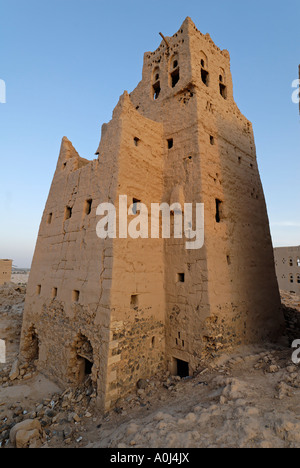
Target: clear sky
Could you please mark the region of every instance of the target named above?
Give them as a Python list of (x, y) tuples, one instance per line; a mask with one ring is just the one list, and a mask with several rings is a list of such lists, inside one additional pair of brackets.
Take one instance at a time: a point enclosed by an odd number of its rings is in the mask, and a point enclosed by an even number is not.
[(253, 124), (257, 148), (258, 161), (267, 202), (274, 246), (300, 245), (300, 197), (299, 118), (297, 105), (292, 103), (292, 83), (297, 77), (300, 60), (300, 1), (238, 0), (138, 0), (0, 0), (0, 79), (5, 80), (7, 88), (7, 104), (0, 104), (0, 147), (1, 169), (0, 200), (0, 258), (12, 258), (19, 267), (30, 267), (39, 225), (56, 165), (62, 136), (67, 136), (82, 157), (93, 159), (99, 142), (101, 125), (111, 119), (113, 109), (124, 90), (132, 91), (141, 79), (144, 52), (157, 49), (161, 39), (158, 34), (173, 35), (179, 28), (186, 17), (190, 16), (202, 33), (209, 32), (213, 40), (220, 48), (229, 50), (234, 84), (234, 97), (240, 109)]

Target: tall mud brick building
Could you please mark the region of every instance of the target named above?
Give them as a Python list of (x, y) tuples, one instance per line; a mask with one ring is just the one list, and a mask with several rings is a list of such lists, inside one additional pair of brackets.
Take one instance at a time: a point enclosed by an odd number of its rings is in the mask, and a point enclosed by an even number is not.
[[(81, 158), (67, 138), (63, 139), (56, 170), (41, 224), (29, 281), (21, 343), (21, 358), (38, 360), (38, 369), (64, 385), (77, 384), (90, 374), (96, 388), (99, 407), (108, 410), (119, 399), (135, 388), (137, 381), (166, 369), (181, 376), (192, 375), (197, 369), (201, 358), (234, 345), (276, 339), (280, 334), (283, 324), (265, 201), (257, 165), (254, 138), (251, 123), (242, 115), (234, 101), (229, 52), (218, 48), (208, 35), (201, 34), (188, 17), (174, 36), (163, 39), (157, 51), (145, 53), (142, 80), (131, 94), (124, 93), (114, 111), (112, 121), (104, 125), (96, 160), (90, 161)], [(118, 213), (120, 195), (128, 195), (128, 206), (139, 201), (149, 206), (153, 203), (203, 203), (205, 208), (205, 245), (199, 250), (186, 250), (186, 239), (135, 239), (129, 238), (101, 239), (96, 236), (96, 226), (100, 219), (96, 212), (97, 206), (104, 202), (114, 203)]]
[(12, 260), (6, 259), (0, 259), (0, 285), (2, 285), (11, 281), (12, 267)]

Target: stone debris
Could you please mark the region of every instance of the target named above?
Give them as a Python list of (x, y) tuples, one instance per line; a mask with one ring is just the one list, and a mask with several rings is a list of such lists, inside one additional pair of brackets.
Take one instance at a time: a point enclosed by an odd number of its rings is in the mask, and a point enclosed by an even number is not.
[(10, 434), (10, 440), (11, 444), (17, 448), (37, 448), (41, 446), (45, 437), (42, 427), (40, 423), (37, 419), (27, 419), (17, 424), (11, 429)]
[[(299, 447), (300, 407), (298, 403), (300, 395), (300, 368), (291, 361), (291, 348), (270, 345), (242, 348), (231, 353), (212, 356), (201, 361), (197, 372), (188, 379), (162, 372), (149, 379), (139, 379), (134, 392), (117, 401), (114, 411), (102, 415), (96, 408), (96, 393), (90, 376), (80, 386), (68, 388), (61, 392), (52, 394), (30, 405), (25, 398), (8, 405), (0, 399), (0, 447), (34, 448), (43, 447), (117, 447), (121, 448), (162, 447)], [(9, 364), (1, 365), (0, 389), (12, 391), (22, 384), (30, 387), (39, 374), (36, 368), (36, 362), (26, 363), (18, 361), (17, 346), (10, 351)], [(10, 338), (18, 344), (20, 336), (14, 305), (16, 300), (19, 308), (20, 293), (5, 286), (5, 298), (11, 297), (11, 302), (0, 307), (0, 327), (3, 320), (9, 327)], [(12, 306), (8, 316), (7, 305)], [(18, 374), (14, 380), (9, 379), (14, 374)], [(12, 333), (15, 325), (17, 333)]]

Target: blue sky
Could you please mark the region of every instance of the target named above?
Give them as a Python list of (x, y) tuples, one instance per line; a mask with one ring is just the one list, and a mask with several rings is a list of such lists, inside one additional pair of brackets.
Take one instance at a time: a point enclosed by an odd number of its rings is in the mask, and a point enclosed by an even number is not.
[(264, 0), (247, 2), (238, 0), (183, 1), (175, 0), (110, 0), (0, 0), (0, 79), (5, 80), (7, 88), (7, 104), (0, 104), (0, 147), (1, 169), (0, 200), (0, 258), (13, 258), (16, 265), (24, 267), (30, 266), (40, 221), (57, 161), (61, 139), (65, 135), (70, 139), (81, 156), (92, 160), (99, 142), (101, 125), (111, 119), (113, 109), (124, 90), (132, 91), (141, 79), (144, 52), (156, 49), (160, 42), (159, 31), (172, 36), (189, 15), (203, 33), (209, 32), (217, 46), (230, 50), (235, 100), (243, 113), (253, 122), (259, 166), (267, 202), (274, 245), (300, 245), (299, 122), (298, 107), (291, 101), (292, 81), (296, 79), (300, 57), (300, 4), (298, 0), (284, 2)]

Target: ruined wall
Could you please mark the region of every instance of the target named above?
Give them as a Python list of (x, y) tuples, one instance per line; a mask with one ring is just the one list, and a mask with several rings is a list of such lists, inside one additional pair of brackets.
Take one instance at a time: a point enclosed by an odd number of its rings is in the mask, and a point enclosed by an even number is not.
[(93, 359), (92, 377), (98, 391), (99, 404), (104, 407), (105, 399), (108, 353), (110, 330), (110, 298), (109, 289), (104, 289), (108, 271), (112, 269), (113, 252), (111, 239), (99, 239), (96, 234), (96, 208), (101, 202), (115, 199), (118, 174), (117, 161), (120, 144), (120, 122), (117, 118), (107, 128), (101, 142), (101, 156), (98, 160), (89, 162), (80, 158), (68, 140), (64, 138), (62, 143), (61, 152), (41, 224), (29, 281), (25, 307), (21, 346), (22, 357), (27, 358), (33, 331), (38, 337), (39, 345), (38, 368), (60, 382), (78, 384), (82, 373), (82, 360), (75, 348), (83, 335), (93, 348)]
[(295, 294), (300, 295), (300, 249), (299, 245), (294, 247), (283, 247), (274, 249), (275, 262), (276, 272), (279, 288), (284, 291), (294, 292)]
[(0, 260), (0, 285), (7, 283), (11, 281), (12, 265), (12, 260), (11, 260), (3, 259), (5, 260)]

